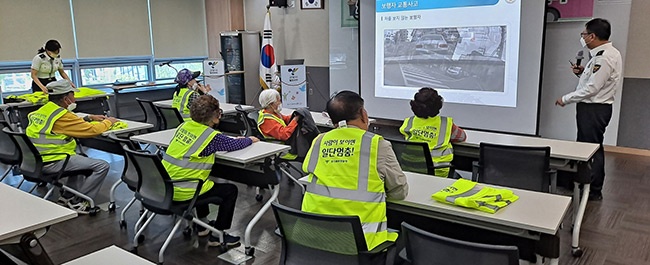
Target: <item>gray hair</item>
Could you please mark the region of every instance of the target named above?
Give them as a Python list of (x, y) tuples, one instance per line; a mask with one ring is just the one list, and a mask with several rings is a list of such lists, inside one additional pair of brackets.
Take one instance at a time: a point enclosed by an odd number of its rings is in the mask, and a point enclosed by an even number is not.
[(274, 89), (265, 89), (260, 93), (259, 98), (259, 102), (262, 108), (266, 108), (267, 107), (271, 104), (277, 101), (277, 97), (281, 96), (280, 95), (278, 91)]

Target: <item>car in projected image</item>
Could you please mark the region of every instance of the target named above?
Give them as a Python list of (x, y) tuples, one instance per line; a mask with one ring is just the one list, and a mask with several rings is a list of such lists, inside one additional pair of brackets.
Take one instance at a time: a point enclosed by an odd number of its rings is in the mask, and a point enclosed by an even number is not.
[(428, 34), (423, 36), (417, 40), (415, 46), (416, 52), (429, 53), (435, 52), (438, 53), (442, 53), (447, 52), (449, 48), (448, 44), (441, 34)]
[(446, 74), (451, 77), (456, 78), (460, 78), (462, 73), (462, 68), (459, 66), (451, 66), (446, 69)]

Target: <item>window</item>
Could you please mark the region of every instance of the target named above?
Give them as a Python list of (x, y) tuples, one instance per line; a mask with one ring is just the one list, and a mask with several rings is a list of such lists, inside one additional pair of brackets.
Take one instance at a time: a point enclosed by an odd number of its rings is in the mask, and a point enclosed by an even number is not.
[(155, 75), (157, 80), (168, 79), (172, 79), (176, 77), (177, 71), (186, 68), (192, 71), (202, 71), (202, 61), (200, 62), (193, 62), (171, 63), (171, 67), (166, 65), (162, 66), (158, 64), (155, 65)]
[(148, 65), (128, 65), (126, 66), (105, 67), (91, 68), (81, 68), (81, 82), (82, 86), (99, 85), (109, 84), (117, 82), (123, 83), (130, 82), (148, 81)]
[[(18, 72), (14, 73), (0, 73), (0, 85), (3, 93), (18, 92), (30, 91), (32, 81), (30, 72)], [(71, 70), (68, 69), (64, 70), (69, 77), (71, 77)], [(56, 72), (56, 76), (57, 80), (61, 80), (62, 78), (58, 72)]]

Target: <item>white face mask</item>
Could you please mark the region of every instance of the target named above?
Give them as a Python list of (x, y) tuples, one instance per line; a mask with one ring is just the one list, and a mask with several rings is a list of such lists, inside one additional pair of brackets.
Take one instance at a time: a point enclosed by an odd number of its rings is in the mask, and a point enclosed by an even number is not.
[(282, 104), (279, 104), (277, 108), (276, 109), (276, 110), (279, 114), (282, 110)]
[(581, 45), (583, 48), (587, 46), (587, 44), (583, 37), (580, 37), (580, 41)]
[(72, 103), (68, 105), (67, 108), (68, 111), (73, 111), (75, 108), (76, 110), (77, 104), (78, 103)]

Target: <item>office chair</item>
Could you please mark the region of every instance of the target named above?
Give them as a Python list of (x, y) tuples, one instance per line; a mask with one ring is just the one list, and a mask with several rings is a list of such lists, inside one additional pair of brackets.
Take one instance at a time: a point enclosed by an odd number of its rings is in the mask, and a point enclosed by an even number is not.
[[(159, 252), (158, 263), (161, 264), (164, 262), (164, 253), (174, 235), (184, 220), (188, 221), (203, 227), (218, 235), (221, 243), (224, 242), (222, 233), (210, 225), (199, 220), (193, 215), (194, 207), (198, 205), (213, 204), (220, 204), (223, 200), (218, 197), (213, 197), (198, 199), (201, 188), (204, 182), (200, 179), (194, 178), (189, 178), (176, 180), (172, 180), (165, 169), (158, 154), (152, 154), (125, 149), (126, 154), (133, 163), (136, 169), (138, 177), (138, 185), (135, 194), (135, 198), (141, 202), (145, 209), (144, 213), (139, 219), (136, 224), (136, 233), (133, 239), (133, 252), (137, 254), (138, 245), (144, 241), (144, 235), (141, 235), (147, 227), (157, 215), (170, 215), (175, 217), (179, 217), (170, 233), (164, 242)], [(196, 183), (196, 192), (191, 200), (179, 202), (173, 201), (174, 189), (174, 183), (180, 182)], [(223, 243), (220, 250), (225, 251), (228, 247)], [(188, 236), (191, 232), (187, 233), (183, 232)], [(140, 226), (145, 219), (144, 225)]]
[(178, 109), (171, 107), (156, 106), (156, 108), (160, 114), (162, 118), (162, 125), (163, 123), (162, 129), (173, 129), (177, 128), (180, 124), (184, 122), (184, 120)]
[[(134, 192), (136, 191), (138, 183), (138, 175), (133, 163), (124, 150), (128, 149), (140, 152), (150, 152), (146, 150), (141, 150), (139, 144), (133, 142), (127, 138), (121, 138), (113, 134), (109, 134), (108, 138), (119, 144), (123, 149), (118, 153), (124, 157), (124, 167), (120, 179), (113, 184), (110, 191), (110, 202), (108, 208), (110, 213), (116, 211), (115, 200), (115, 193), (117, 188), (120, 184), (125, 183), (128, 189)], [(135, 195), (121, 211), (119, 225), (121, 229), (126, 229), (127, 224), (125, 218), (126, 211), (131, 207), (136, 200)], [(142, 208), (141, 213), (145, 212)]]
[(349, 265), (354, 264), (385, 264), (388, 249), (394, 247), (394, 243), (388, 241), (368, 251), (360, 221), (359, 216), (336, 216), (308, 213), (272, 202), (272, 208), (282, 236), (282, 249), (280, 261), (280, 265), (309, 264), (317, 265), (324, 264)]
[(149, 132), (153, 132), (161, 130), (162, 124), (162, 118), (157, 110), (155, 104), (154, 106), (153, 101), (144, 99), (136, 98), (136, 100), (141, 108), (144, 114), (144, 118), (143, 122), (155, 125), (151, 128), (146, 130)]
[[(11, 130), (10, 125), (6, 121), (2, 120), (0, 123), (0, 163), (4, 164), (9, 166), (9, 167), (0, 179), (1, 183), (8, 175), (11, 172), (19, 166), (21, 161), (21, 155), (15, 143), (10, 136), (2, 131), (5, 127), (7, 130)], [(23, 178), (18, 186), (19, 187), (21, 186), (24, 180)], [(32, 189), (30, 193), (34, 190)]]
[(550, 147), (510, 146), (485, 143), (481, 143), (479, 151), (480, 154), (478, 163), (474, 163), (472, 179), (478, 182), (542, 192), (555, 192), (556, 184), (556, 171), (550, 168)]
[(405, 251), (400, 252), (400, 257), (407, 260), (413, 265), (437, 265), (460, 264), (485, 265), (519, 265), (519, 255), (517, 246), (511, 246), (491, 245), (476, 243), (453, 239), (430, 233), (403, 222), (402, 225), (402, 232), (400, 236), (405, 242)]
[[(422, 142), (413, 142), (395, 139), (388, 139), (391, 143), (391, 145), (402, 170), (412, 172), (442, 177), (455, 177), (454, 169), (452, 165), (440, 165), (438, 166), (434, 165), (428, 143)], [(436, 172), (437, 169), (445, 169), (449, 167), (449, 171), (448, 175), (444, 175), (444, 172)]]
[[(2, 130), (9, 135), (13, 139), (22, 155), (20, 167), (24, 179), (28, 181), (37, 183), (44, 182), (52, 185), (44, 197), (44, 199), (48, 199), (53, 192), (56, 186), (79, 197), (89, 202), (91, 208), (88, 214), (93, 217), (99, 212), (99, 208), (95, 204), (93, 199), (86, 195), (59, 182), (62, 178), (81, 175), (88, 176), (92, 174), (92, 170), (84, 170), (66, 171), (65, 168), (71, 155), (62, 153), (42, 154), (39, 152), (25, 133), (11, 131), (6, 128)], [(44, 164), (42, 157), (54, 155), (66, 155), (61, 171), (54, 173), (46, 173), (42, 171)]]

